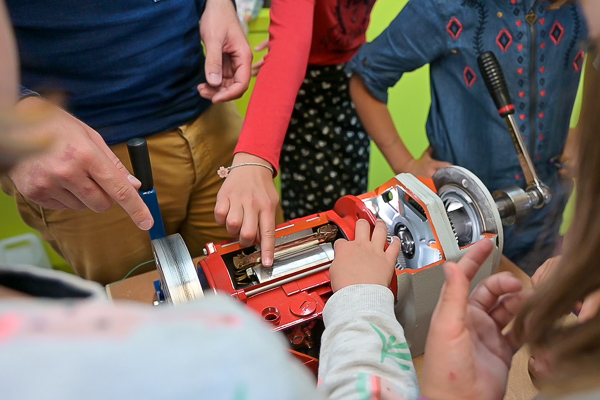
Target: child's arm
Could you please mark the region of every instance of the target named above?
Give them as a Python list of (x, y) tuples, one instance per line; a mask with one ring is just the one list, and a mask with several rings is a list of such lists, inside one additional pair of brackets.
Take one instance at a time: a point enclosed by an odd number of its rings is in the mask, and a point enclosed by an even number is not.
[[(450, 17), (443, 14), (449, 7), (447, 3), (441, 0), (410, 0), (386, 30), (372, 42), (365, 44), (353, 59), (348, 63), (347, 70), (354, 74), (350, 85), (351, 95), (361, 120), (367, 132), (379, 147), (395, 173), (406, 172), (429, 177), (438, 169), (450, 164), (432, 160), (432, 152), (426, 151), (418, 161), (414, 159), (400, 138), (386, 105), (388, 100), (388, 90), (398, 82), (404, 73), (412, 71), (449, 54), (452, 44), (447, 41), (452, 40), (446, 29)], [(431, 146), (435, 148), (436, 142)]]
[[(236, 148), (232, 165), (257, 163), (272, 167), (276, 173), (279, 166), (279, 157), (296, 98), (306, 72), (311, 46), (315, 0), (274, 0), (271, 5), (270, 14), (271, 22), (269, 28), (270, 37), (269, 50), (256, 81)], [(260, 237), (262, 259), (265, 266), (272, 266), (275, 242), (275, 225), (276, 213), (279, 197), (270, 170), (259, 166), (247, 166), (232, 170), (219, 191), (215, 207), (215, 218), (218, 223), (226, 226), (228, 233), (233, 236), (240, 236), (241, 246), (250, 246)]]
[(355, 241), (338, 240), (335, 247), (335, 260), (331, 266), (330, 273), (334, 294), (327, 303), (323, 315), (326, 328), (322, 338), (319, 371), (321, 389), (328, 399), (413, 399), (418, 397), (418, 386), (410, 352), (402, 328), (395, 318), (393, 294), (388, 287), (394, 273), (394, 266), (401, 245), (397, 239), (384, 251), (388, 231), (382, 221), (378, 222), (371, 240), (369, 225), (365, 220), (358, 220), (356, 228)]
[(435, 160), (431, 157), (431, 153), (428, 149), (418, 160), (414, 159), (402, 140), (395, 126), (387, 105), (379, 100), (370, 93), (361, 77), (354, 74), (350, 82), (350, 93), (358, 114), (365, 129), (381, 151), (388, 162), (394, 173), (408, 172), (417, 176), (430, 177), (439, 169), (452, 164)]

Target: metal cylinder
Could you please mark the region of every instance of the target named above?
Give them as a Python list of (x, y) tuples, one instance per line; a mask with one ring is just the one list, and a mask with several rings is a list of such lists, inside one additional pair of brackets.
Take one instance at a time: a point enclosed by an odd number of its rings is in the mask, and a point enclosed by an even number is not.
[(464, 246), (471, 243), (473, 234), (473, 222), (468, 214), (464, 208), (460, 208), (453, 211), (448, 211), (448, 216), (450, 220), (453, 227), (456, 238), (460, 247)]
[(526, 191), (518, 187), (514, 186), (507, 189), (494, 192), (493, 196), (504, 226), (510, 226), (517, 222), (525, 219), (529, 214), (532, 208), (538, 204), (538, 196), (536, 192), (532, 191)]

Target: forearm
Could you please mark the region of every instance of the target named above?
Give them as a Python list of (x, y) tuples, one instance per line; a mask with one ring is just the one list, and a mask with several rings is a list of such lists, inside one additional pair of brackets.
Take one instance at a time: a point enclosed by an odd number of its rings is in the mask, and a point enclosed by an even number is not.
[(393, 307), (393, 295), (388, 288), (378, 285), (353, 285), (339, 290), (329, 300), (324, 311), (325, 331), (322, 338), (319, 373), (320, 387), (329, 400), (340, 399), (362, 399), (375, 394), (378, 388), (385, 387), (406, 399), (418, 398), (418, 386), (410, 352), (402, 328), (395, 318)]
[(395, 173), (407, 172), (407, 164), (411, 162), (413, 158), (403, 142), (397, 131), (390, 113), (386, 104), (380, 101), (371, 94), (365, 85), (362, 79), (357, 75), (353, 75), (350, 82), (350, 91), (352, 99), (355, 104), (357, 112), (365, 129), (382, 153)]
[(271, 163), (276, 170), (278, 169), (279, 157), (298, 91), (304, 78), (310, 52), (314, 6), (314, 0), (276, 0), (272, 2), (269, 50), (256, 81), (238, 144), (235, 153), (243, 152), (260, 157)]

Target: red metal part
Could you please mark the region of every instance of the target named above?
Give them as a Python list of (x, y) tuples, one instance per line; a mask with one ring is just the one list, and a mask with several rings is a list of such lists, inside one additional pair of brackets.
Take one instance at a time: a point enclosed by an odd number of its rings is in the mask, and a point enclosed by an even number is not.
[[(208, 257), (194, 260), (196, 265), (203, 270), (212, 290), (226, 293), (243, 302), (268, 323), (272, 325), (274, 331), (282, 331), (288, 336), (292, 348), (307, 346), (313, 341), (311, 330), (316, 320), (320, 319), (326, 302), (332, 293), (330, 282), (329, 271), (325, 270), (284, 283), (255, 294), (251, 292), (278, 281), (276, 280), (240, 289), (236, 289), (224, 259), (228, 254), (239, 252), (242, 248), (237, 240), (207, 245)], [(394, 178), (375, 190), (360, 196), (346, 196), (337, 201), (333, 210), (290, 221), (279, 226), (275, 232), (278, 237), (332, 223), (338, 227), (343, 236), (349, 240), (353, 240), (357, 219), (366, 219), (374, 227), (376, 218), (361, 199), (378, 196), (393, 187), (400, 185), (410, 194), (408, 190)], [(295, 356), (316, 374), (318, 367), (318, 360), (301, 352), (291, 350)], [(397, 298), (397, 277), (395, 274), (389, 287)], [(278, 279), (284, 279), (321, 267), (316, 266), (308, 269)], [(424, 183), (435, 191), (433, 183), (430, 179), (421, 179)], [(396, 273), (413, 273), (418, 271), (407, 270)]]

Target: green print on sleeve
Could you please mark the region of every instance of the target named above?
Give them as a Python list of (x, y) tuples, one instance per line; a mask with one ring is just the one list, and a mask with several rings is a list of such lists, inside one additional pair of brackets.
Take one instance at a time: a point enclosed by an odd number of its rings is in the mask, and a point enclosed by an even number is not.
[(369, 393), (369, 391), (367, 385), (367, 375), (364, 373), (359, 373), (355, 388), (360, 400), (371, 400), (372, 398)]
[(390, 336), (387, 340), (384, 334), (376, 326), (371, 323), (371, 326), (379, 336), (382, 341), (381, 362), (382, 364), (387, 358), (391, 358), (395, 362), (396, 362), (401, 369), (407, 371), (411, 369), (410, 364), (412, 358), (406, 342), (400, 342), (396, 343), (396, 336)]

